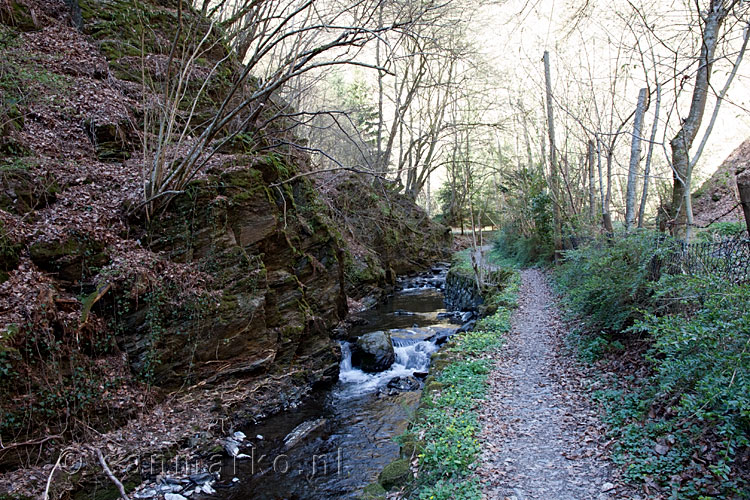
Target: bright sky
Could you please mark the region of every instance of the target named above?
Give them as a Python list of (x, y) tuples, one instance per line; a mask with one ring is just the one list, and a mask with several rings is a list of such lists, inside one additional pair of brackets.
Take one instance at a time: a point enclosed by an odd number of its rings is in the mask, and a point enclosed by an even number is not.
[[(608, 74), (612, 71), (615, 54), (613, 44), (621, 35), (624, 24), (618, 14), (625, 16), (632, 15), (633, 11), (625, 0), (590, 0), (588, 12), (592, 18), (579, 24), (577, 30), (570, 34), (571, 20), (583, 2), (559, 0), (510, 0), (495, 2), (482, 11), (476, 33), (477, 41), (500, 74), (508, 76), (509, 84), (525, 94), (524, 99), (530, 109), (537, 108), (541, 118), (542, 55), (545, 49), (550, 51), (553, 70), (554, 93), (563, 96), (573, 90), (570, 78), (588, 79), (587, 71), (582, 71), (588, 57), (598, 84), (607, 85)], [(696, 182), (708, 177), (737, 146), (750, 135), (750, 61), (744, 60), (724, 103), (697, 169)], [(675, 41), (685, 33), (686, 12), (682, 0), (653, 0), (648, 8), (662, 10), (651, 18), (663, 24), (663, 30)], [(643, 80), (642, 70), (634, 70), (635, 75), (641, 82), (633, 81), (623, 88), (621, 99), (623, 111), (634, 108), (638, 90)], [(727, 74), (727, 65), (722, 66), (717, 63), (714, 69), (715, 86), (722, 87)], [(704, 127), (708, 123), (715, 102), (712, 98), (708, 104), (704, 118)], [(685, 99), (680, 101), (681, 113), (686, 114), (690, 103)], [(629, 32), (624, 44), (634, 45), (634, 39)], [(666, 118), (666, 110), (663, 105), (661, 120)], [(650, 128), (651, 118), (647, 117), (645, 126)], [(679, 48), (687, 55), (687, 47), (683, 45)], [(674, 135), (671, 130), (666, 137), (667, 141)], [(669, 98), (665, 95), (663, 104), (668, 104)], [(672, 128), (676, 122), (673, 117)]]

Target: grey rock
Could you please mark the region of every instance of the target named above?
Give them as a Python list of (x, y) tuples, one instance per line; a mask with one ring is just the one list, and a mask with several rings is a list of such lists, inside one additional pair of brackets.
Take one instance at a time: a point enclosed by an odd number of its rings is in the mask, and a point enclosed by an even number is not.
[(151, 488), (148, 488), (143, 490), (136, 492), (133, 496), (138, 499), (146, 499), (155, 497), (158, 493), (155, 489)]
[(290, 449), (310, 434), (320, 428), (326, 423), (326, 419), (322, 418), (304, 422), (292, 430), (284, 439), (285, 448)]
[(456, 333), (460, 333), (470, 331), (474, 328), (476, 324), (476, 320), (471, 320), (462, 325), (456, 332)]
[(666, 455), (669, 451), (669, 447), (666, 446), (661, 444), (658, 444), (654, 446), (654, 450), (657, 454), (662, 455)]
[(421, 385), (419, 381), (414, 377), (396, 377), (388, 382), (387, 387), (399, 391), (415, 391), (420, 389)]
[(397, 310), (393, 312), (395, 313), (392, 314), (399, 316), (413, 316), (416, 314), (413, 312), (407, 311), (400, 309)]
[(360, 336), (352, 347), (352, 364), (367, 372), (378, 372), (386, 370), (395, 362), (395, 353), (390, 336), (385, 332), (381, 331), (377, 331)]
[(603, 492), (607, 492), (612, 490), (615, 489), (616, 486), (612, 483), (611, 482), (607, 482), (602, 485), (601, 490)]
[(188, 477), (191, 481), (197, 485), (201, 485), (211, 481), (215, 479), (213, 474), (207, 472), (205, 473), (195, 474)]
[(180, 494), (172, 493), (166, 493), (164, 498), (166, 499), (164, 500), (187, 500), (185, 499), (187, 498)]
[(223, 444), (224, 448), (229, 455), (233, 457), (238, 455), (239, 451), (239, 443), (231, 438), (227, 438)]

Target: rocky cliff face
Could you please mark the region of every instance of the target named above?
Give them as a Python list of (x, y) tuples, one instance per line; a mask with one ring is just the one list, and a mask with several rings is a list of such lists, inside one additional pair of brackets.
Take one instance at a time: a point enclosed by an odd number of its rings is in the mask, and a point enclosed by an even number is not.
[(342, 230), (342, 235), (349, 251), (345, 264), (347, 295), (357, 298), (370, 294), (393, 284), (397, 275), (427, 268), (432, 262), (449, 260), (453, 238), (449, 227), (432, 221), (422, 209), (404, 195), (393, 191), (386, 183), (363, 176), (346, 174), (333, 179), (321, 178), (321, 185), (326, 186), (324, 192), (333, 209), (331, 216)]
[[(6, 444), (60, 432), (59, 442), (116, 427), (159, 403), (168, 391), (214, 389), (215, 404), (195, 404), (205, 396), (187, 397), (186, 408), (203, 408), (211, 418), (257, 417), (284, 408), (318, 385), (332, 382), (337, 378), (339, 353), (329, 331), (347, 312), (347, 293), (358, 298), (392, 282), (396, 272), (408, 272), (446, 255), (447, 229), (432, 223), (413, 203), (395, 194), (386, 198), (367, 181), (351, 177), (332, 197), (333, 213), (309, 177), (292, 177), (310, 169), (309, 158), (286, 149), (258, 155), (241, 143), (230, 143), (158, 217), (146, 222), (139, 209), (143, 195), (145, 102), (154, 97), (141, 77), (159, 79), (159, 62), (175, 27), (175, 0), (13, 0), (0, 4), (0, 128), (0, 389), (0, 435)], [(24, 461), (25, 447), (0, 450), (0, 472)], [(197, 112), (209, 117), (216, 104), (210, 97), (201, 102)], [(240, 388), (247, 392), (230, 401), (221, 394)], [(56, 443), (46, 441), (41, 453), (53, 457)], [(208, 62), (222, 58), (226, 50), (220, 43)], [(152, 65), (141, 66), (141, 48)], [(230, 76), (235, 63), (219, 69)], [(150, 21), (146, 31), (136, 19)], [(175, 443), (186, 437), (172, 432)]]
[[(168, 213), (154, 224), (150, 232), (151, 248), (174, 261), (188, 264), (210, 276), (205, 293), (206, 302), (198, 315), (190, 315), (191, 302), (180, 309), (167, 327), (158, 345), (158, 358), (163, 360), (156, 370), (156, 381), (179, 383), (192, 371), (192, 379), (201, 380), (304, 368), (304, 381), (307, 385), (336, 380), (338, 356), (328, 332), (346, 313), (346, 302), (340, 277), (338, 256), (342, 243), (334, 232), (316, 193), (308, 181), (298, 180), (278, 190), (267, 187), (281, 180), (275, 158), (254, 159), (251, 164), (234, 168), (221, 167), (206, 178), (193, 183), (187, 193), (177, 198)], [(136, 327), (122, 342), (134, 362), (143, 365), (149, 354)], [(141, 320), (139, 311), (127, 319), (135, 325)], [(179, 335), (186, 331), (189, 342)]]

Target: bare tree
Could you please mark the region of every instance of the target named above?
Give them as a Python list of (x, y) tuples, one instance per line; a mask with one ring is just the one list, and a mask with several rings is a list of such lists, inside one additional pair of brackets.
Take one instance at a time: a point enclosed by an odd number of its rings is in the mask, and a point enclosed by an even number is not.
[(556, 252), (562, 249), (561, 230), (560, 198), (559, 193), (559, 183), (557, 159), (557, 149), (555, 140), (554, 117), (551, 76), (549, 52), (545, 51), (543, 56), (546, 96), (548, 133), (550, 149), (550, 162), (551, 190), (553, 207), (554, 243)]
[(645, 215), (648, 192), (649, 179), (654, 147), (658, 128), (662, 89), (661, 85), (657, 81), (656, 88), (656, 96), (654, 118), (652, 129), (648, 146), (647, 156), (645, 161), (643, 187), (638, 216), (638, 228), (643, 228), (644, 214)]
[[(746, 9), (739, 0), (711, 0), (705, 9), (701, 8), (700, 2), (696, 1), (695, 5), (699, 21), (700, 37), (700, 53), (698, 57), (690, 108), (687, 115), (682, 119), (680, 128), (670, 142), (673, 174), (673, 186), (671, 210), (675, 233), (690, 239), (693, 221), (691, 187), (695, 162), (690, 161), (690, 150), (700, 128), (710, 92), (713, 86), (711, 82), (712, 68), (716, 58), (716, 50), (722, 36), (722, 29), (730, 13), (737, 7)], [(734, 67), (739, 66), (740, 57)], [(717, 106), (722, 102), (719, 98)]]
[(643, 119), (646, 107), (646, 102), (647, 88), (640, 89), (635, 114), (631, 147), (631, 151), (630, 162), (628, 171), (626, 199), (626, 217), (625, 215), (626, 230), (631, 230), (634, 224), (635, 220), (636, 185), (638, 173), (638, 166), (640, 161), (641, 147), (641, 137), (643, 125)]
[[(300, 76), (327, 68), (345, 65), (382, 69), (357, 57), (365, 46), (387, 31), (408, 29), (413, 19), (436, 7), (431, 1), (423, 3), (384, 26), (378, 18), (380, 0), (345, 0), (318, 4), (311, 0), (253, 0), (231, 1), (222, 0), (217, 2), (204, 1), (201, 8), (209, 18), (220, 20), (224, 35), (218, 40), (191, 28), (200, 41), (188, 43), (179, 34), (183, 28), (179, 26), (167, 64), (167, 75), (164, 96), (159, 107), (159, 131), (155, 141), (147, 144), (145, 155), (151, 158), (151, 166), (144, 180), (145, 212), (150, 217), (166, 205), (210, 160), (222, 148), (242, 132), (262, 130), (275, 120), (289, 115), (288, 108), (276, 98), (281, 90)], [(224, 41), (238, 51), (233, 55), (242, 63), (234, 72), (231, 84), (220, 97), (215, 115), (198, 127), (192, 114), (186, 117), (177, 110), (184, 106), (185, 92), (183, 82), (196, 69), (196, 61), (209, 49), (207, 45), (213, 39), (213, 46)], [(202, 92), (224, 62), (222, 59), (206, 76)]]

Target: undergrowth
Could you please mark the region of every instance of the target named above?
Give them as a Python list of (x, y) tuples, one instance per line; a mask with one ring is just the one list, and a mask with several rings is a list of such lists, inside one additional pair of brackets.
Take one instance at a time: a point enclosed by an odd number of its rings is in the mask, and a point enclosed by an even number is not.
[(476, 436), (480, 430), (477, 411), (478, 403), (485, 397), (488, 386), (487, 379), (492, 366), (487, 354), (501, 347), (510, 328), (511, 309), (515, 306), (518, 289), (518, 275), (514, 272), (504, 284), (496, 289), (493, 295), (503, 296), (501, 302), (506, 305), (499, 308), (494, 314), (479, 321), (474, 331), (464, 333), (454, 339), (439, 355), (441, 362), (435, 366), (434, 382), (427, 385), (417, 416), (404, 439), (416, 436), (420, 441), (419, 466), (418, 475), (409, 498), (421, 500), (472, 500), (482, 498), (481, 486), (474, 472), (480, 452), (480, 445)]
[(659, 491), (671, 499), (723, 499), (750, 498), (748, 461), (750, 451), (750, 285), (732, 283), (710, 276), (653, 274), (653, 261), (660, 256), (660, 236), (642, 233), (604, 243), (600, 242), (568, 254), (568, 258), (557, 274), (558, 284), (565, 294), (568, 309), (585, 320), (587, 333), (573, 335), (583, 361), (592, 362), (602, 359), (615, 363), (619, 356), (627, 356), (634, 337), (648, 340), (648, 349), (640, 361), (647, 369), (645, 379), (621, 373), (605, 382), (605, 388), (595, 392), (594, 397), (603, 407), (605, 420), (614, 439), (613, 460), (623, 466), (627, 479), (645, 484), (650, 492)]

